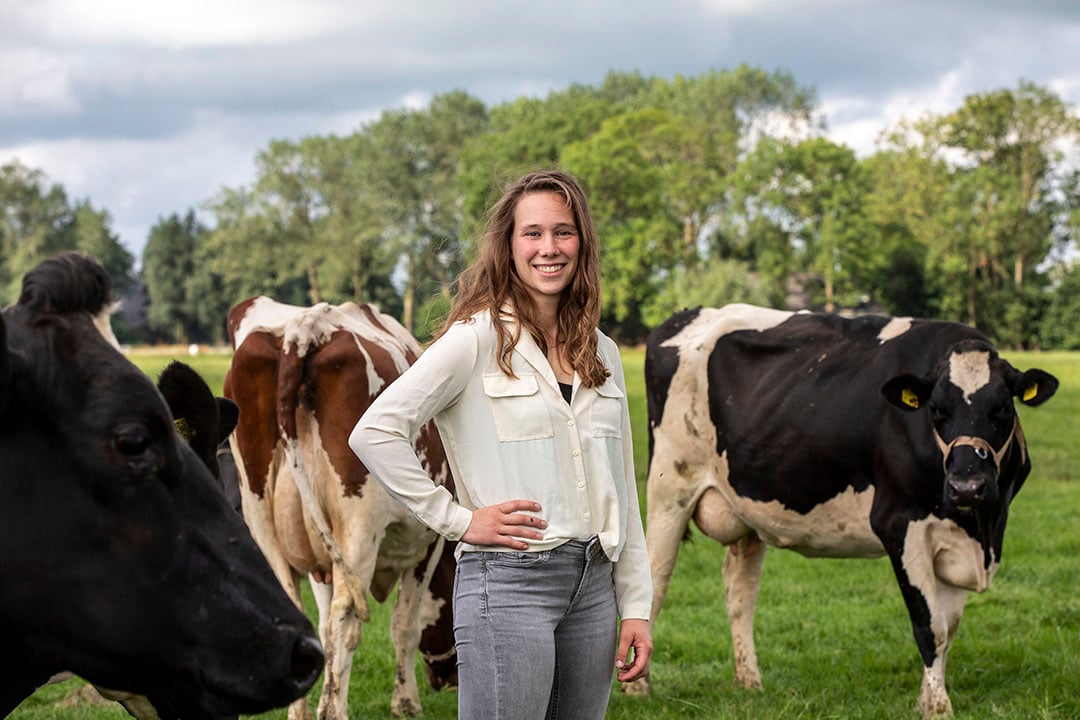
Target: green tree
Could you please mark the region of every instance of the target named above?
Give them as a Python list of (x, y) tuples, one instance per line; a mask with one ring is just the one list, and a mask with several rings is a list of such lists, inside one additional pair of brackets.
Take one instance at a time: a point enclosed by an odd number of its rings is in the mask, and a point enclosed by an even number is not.
[(655, 327), (679, 310), (696, 307), (719, 307), (728, 303), (741, 302), (760, 305), (769, 305), (778, 290), (770, 286), (768, 279), (752, 271), (749, 265), (743, 261), (710, 257), (693, 269), (678, 267), (667, 276), (652, 300), (643, 310), (643, 320), (647, 327)]
[(109, 212), (95, 210), (87, 201), (83, 200), (76, 203), (72, 210), (71, 233), (75, 248), (98, 259), (109, 273), (116, 293), (120, 296), (130, 290), (134, 282), (134, 256), (121, 244), (117, 235), (110, 230), (111, 220)]
[(638, 96), (650, 83), (638, 74), (611, 73), (600, 88), (579, 84), (551, 93), (545, 98), (524, 97), (495, 106), (490, 111), (487, 131), (470, 139), (462, 150), (459, 186), (462, 194), (464, 253), (468, 255), (480, 229), (485, 211), (500, 196), (502, 185), (533, 169), (558, 166), (564, 148), (589, 137), (627, 100)]
[(563, 164), (578, 176), (589, 195), (591, 207), (601, 240), (602, 290), (606, 327), (619, 327), (623, 335), (643, 334), (642, 309), (656, 294), (656, 280), (672, 270), (684, 256), (682, 227), (676, 210), (667, 204), (664, 180), (668, 173), (653, 138), (664, 133), (672, 121), (671, 116), (659, 109), (624, 112), (608, 120), (587, 140), (567, 146), (563, 151)]
[[(733, 204), (740, 212), (730, 220), (742, 223), (748, 234), (764, 231), (764, 240), (750, 238), (746, 244), (761, 246), (760, 252), (790, 253), (790, 257), (769, 262), (770, 266), (787, 274), (793, 268), (811, 273), (823, 280), (824, 308), (831, 313), (838, 304), (853, 305), (870, 292), (866, 281), (871, 276), (872, 248), (867, 245), (867, 221), (863, 210), (869, 183), (852, 149), (815, 136), (797, 144), (766, 138), (744, 159), (735, 175)], [(777, 245), (776, 240), (785, 236), (789, 239), (785, 245)], [(773, 276), (775, 282), (782, 282), (786, 277)]]
[(1041, 321), (1040, 338), (1045, 348), (1069, 350), (1080, 350), (1080, 265), (1074, 263), (1067, 266), (1061, 266), (1058, 279), (1050, 296), (1045, 313)]
[(481, 134), (487, 127), (487, 110), (481, 102), (463, 92), (452, 92), (435, 97), (426, 109), (389, 111), (362, 131), (370, 139), (371, 159), (367, 181), (371, 188), (371, 196), (378, 199), (376, 214), (382, 229), (381, 236), (399, 251), (401, 273), (404, 280), (402, 321), (407, 329), (413, 330), (414, 309), (424, 298), (437, 293), (448, 293), (450, 285), (463, 265), (460, 238), (464, 202), (456, 189), (461, 150), (470, 139)]
[(183, 218), (175, 214), (159, 220), (151, 230), (143, 253), (142, 275), (148, 298), (147, 320), (151, 329), (173, 342), (188, 343), (196, 329), (198, 314), (191, 296), (196, 265), (196, 252), (200, 237), (207, 231), (197, 220), (193, 211), (189, 210)]
[(29, 168), (16, 161), (0, 167), (0, 307), (16, 300), (21, 289), (22, 276), (41, 261), (59, 252), (78, 249), (93, 255), (102, 261), (118, 294), (131, 286), (133, 258), (122, 246), (110, 227), (111, 221), (107, 212), (94, 210), (87, 200), (70, 203), (66, 191), (58, 184), (51, 184), (42, 171)]
[(913, 236), (926, 245), (926, 263), (935, 270), (928, 274), (938, 314), (978, 326), (1003, 344), (1020, 348), (1034, 344), (1043, 288), (1049, 280), (1039, 269), (1068, 231), (1062, 228), (1076, 199), (1061, 149), (1080, 139), (1080, 118), (1052, 92), (1024, 81), (1017, 88), (970, 95), (957, 111), (901, 124), (890, 138), (890, 152), (921, 156), (922, 163), (908, 162), (907, 169), (929, 168), (934, 182), (934, 199), (923, 201), (920, 220), (910, 225)]

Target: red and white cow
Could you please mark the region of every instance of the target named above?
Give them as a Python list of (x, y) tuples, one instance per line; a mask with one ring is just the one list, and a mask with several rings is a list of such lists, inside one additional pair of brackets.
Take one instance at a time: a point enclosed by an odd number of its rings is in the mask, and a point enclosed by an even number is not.
[[(402, 325), (373, 306), (351, 304), (296, 307), (258, 296), (241, 302), (229, 312), (228, 328), (235, 352), (223, 391), (240, 407), (240, 422), (231, 440), (237, 461), (244, 518), (257, 542), (294, 601), (299, 604), (299, 580), (310, 574), (318, 605), (327, 666), (318, 716), (346, 720), (349, 676), (363, 621), (369, 620), (368, 593), (382, 603), (400, 580), (391, 629), (398, 664), (391, 709), (395, 716), (421, 712), (415, 676), (415, 657), (425, 625), (450, 626), (450, 589), (444, 582), (438, 599), (430, 593), (439, 563), (453, 562), (452, 550), (384, 491), (347, 446), (348, 434), (373, 398), (419, 357), (421, 347)], [(414, 440), (420, 457), (436, 483), (453, 483), (438, 432), (430, 422)], [(432, 663), (452, 655), (452, 636), (444, 631), (442, 647), (425, 647), (429, 676), (441, 666)], [(456, 668), (449, 662), (448, 677), (432, 680), (432, 685), (456, 684)], [(300, 702), (290, 707), (289, 718), (307, 717), (307, 704)], [(424, 639), (439, 638), (437, 633), (427, 632)]]

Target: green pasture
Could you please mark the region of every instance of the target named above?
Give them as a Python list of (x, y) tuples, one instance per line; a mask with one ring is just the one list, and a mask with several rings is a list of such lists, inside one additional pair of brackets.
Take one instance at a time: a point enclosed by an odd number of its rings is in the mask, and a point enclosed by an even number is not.
[[(696, 531), (683, 548), (664, 609), (654, 627), (653, 697), (639, 700), (614, 691), (607, 718), (614, 719), (876, 719), (913, 718), (922, 672), (904, 605), (887, 561), (806, 559), (792, 553), (773, 550), (768, 554), (757, 611), (756, 636), (765, 692), (749, 694), (733, 686), (729, 631), (723, 607), (722, 548)], [(947, 679), (956, 714), (959, 719), (1066, 720), (1080, 718), (1080, 534), (1075, 517), (1080, 505), (1080, 463), (1074, 419), (1080, 415), (1080, 353), (1008, 353), (1009, 360), (1022, 369), (1037, 366), (1055, 374), (1062, 384), (1056, 397), (1041, 408), (1020, 410), (1034, 465), (1032, 476), (1012, 505), (1002, 565), (993, 586), (986, 594), (970, 597), (958, 637), (949, 656)], [(350, 714), (353, 718), (387, 718), (394, 671), (389, 635), (390, 606), (373, 604), (373, 621), (366, 626), (351, 679)], [(119, 706), (88, 704), (78, 679), (40, 690), (10, 717), (20, 720), (126, 718)], [(643, 501), (646, 452), (642, 349), (626, 349), (624, 356), (635, 436), (638, 477)], [(457, 717), (454, 694), (434, 692), (421, 683), (425, 719), (440, 720)], [(228, 355), (205, 355), (192, 359), (185, 356), (218, 391), (228, 365)], [(132, 353), (131, 358), (152, 376), (161, 371), (170, 357)], [(260, 717), (284, 719), (283, 709)]]

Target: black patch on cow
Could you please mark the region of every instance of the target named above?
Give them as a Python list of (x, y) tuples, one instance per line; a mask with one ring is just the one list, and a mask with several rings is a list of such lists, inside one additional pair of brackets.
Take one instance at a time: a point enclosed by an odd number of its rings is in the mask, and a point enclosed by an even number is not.
[[(960, 336), (981, 337), (973, 330), (950, 323), (915, 321), (907, 332), (883, 344), (877, 336), (892, 318), (877, 316), (847, 319), (832, 315), (798, 314), (766, 331), (744, 330), (720, 337), (710, 356), (707, 370), (710, 416), (717, 430), (717, 453), (727, 453), (731, 484), (738, 494), (759, 501), (777, 500), (790, 509), (803, 514), (851, 488), (860, 493), (870, 485), (882, 458), (875, 451), (881, 444), (887, 405), (879, 400), (881, 386), (905, 367), (919, 375), (928, 374), (941, 356)], [(913, 427), (905, 430), (924, 444), (930, 439), (924, 429)]]
[(699, 308), (684, 310), (673, 315), (648, 335), (644, 368), (645, 376), (650, 379), (647, 390), (648, 441), (650, 457), (653, 449), (653, 429), (661, 422), (667, 401), (671, 381), (678, 366), (679, 352), (678, 347), (662, 347), (663, 343), (676, 335), (695, 320), (702, 310)]

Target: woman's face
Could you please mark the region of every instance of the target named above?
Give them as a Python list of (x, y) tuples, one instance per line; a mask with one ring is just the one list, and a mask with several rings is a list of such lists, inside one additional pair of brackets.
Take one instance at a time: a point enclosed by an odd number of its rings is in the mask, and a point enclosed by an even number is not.
[(564, 197), (556, 192), (544, 191), (522, 195), (515, 209), (511, 246), (514, 267), (529, 292), (539, 304), (558, 298), (570, 282), (577, 267), (580, 241), (574, 214)]

